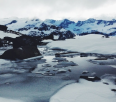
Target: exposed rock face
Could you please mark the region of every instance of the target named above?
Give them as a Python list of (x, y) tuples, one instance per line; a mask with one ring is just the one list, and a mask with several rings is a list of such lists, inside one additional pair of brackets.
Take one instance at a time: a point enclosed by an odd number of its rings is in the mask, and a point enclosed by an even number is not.
[(15, 48), (5, 51), (0, 57), (0, 58), (5, 59), (15, 60), (18, 59), (24, 59), (37, 56), (41, 55), (36, 46), (24, 46), (19, 48)]
[(11, 41), (13, 44), (13, 48), (18, 48), (24, 46), (34, 46), (40, 44), (42, 40), (41, 37), (37, 36), (39, 37), (35, 37), (24, 35), (22, 35), (22, 36), (14, 38), (8, 37), (4, 37), (3, 41), (4, 40), (8, 45)]
[(3, 41), (5, 46), (10, 45), (12, 45), (15, 38), (9, 37), (4, 37)]
[(35, 46), (41, 42), (41, 38), (39, 37), (33, 37), (25, 35), (18, 37), (16, 37), (13, 41), (13, 48), (18, 48), (24, 46)]
[(80, 76), (80, 78), (85, 79), (89, 81), (94, 81), (92, 82), (97, 81), (98, 81), (102, 80), (98, 77), (97, 76), (93, 77), (84, 76)]
[(0, 39), (0, 47), (2, 47), (3, 46), (2, 39)]
[(13, 42), (15, 38), (9, 37), (4, 37), (4, 40), (11, 42)]
[(0, 25), (0, 30), (2, 31), (6, 31), (7, 30), (7, 26), (3, 25)]
[[(9, 44), (11, 41), (13, 44), (13, 49), (8, 50), (3, 53), (0, 57), (0, 58), (5, 59), (15, 60), (18, 59), (24, 59), (37, 56), (41, 55), (38, 49), (37, 50), (37, 46), (40, 42), (41, 44), (41, 38), (39, 37), (33, 37), (25, 35), (22, 36), (14, 38), (8, 37), (4, 37), (4, 39), (3, 39), (5, 43), (3, 44)], [(1, 42), (0, 45), (1, 46), (2, 46)]]
[(51, 34), (49, 35), (42, 38), (44, 39), (52, 39), (53, 41), (53, 34)]
[[(63, 40), (75, 37), (75, 34), (70, 31), (67, 31), (63, 32), (56, 30), (58, 31), (53, 31), (55, 32), (50, 33), (50, 35), (43, 37), (43, 39), (47, 39), (58, 40)], [(58, 36), (56, 39), (55, 36)]]

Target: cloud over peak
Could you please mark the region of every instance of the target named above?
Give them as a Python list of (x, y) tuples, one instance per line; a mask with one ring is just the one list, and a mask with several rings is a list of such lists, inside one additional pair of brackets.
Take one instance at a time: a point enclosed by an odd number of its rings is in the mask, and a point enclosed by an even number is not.
[(112, 18), (116, 17), (116, 14), (114, 10), (116, 7), (116, 0), (0, 0), (0, 6), (1, 18), (12, 17), (12, 16), (21, 17), (26, 17), (30, 18), (37, 17), (41, 19), (57, 19), (68, 18), (77, 20), (81, 19), (96, 18), (100, 18), (104, 19), (102, 17), (108, 18)]

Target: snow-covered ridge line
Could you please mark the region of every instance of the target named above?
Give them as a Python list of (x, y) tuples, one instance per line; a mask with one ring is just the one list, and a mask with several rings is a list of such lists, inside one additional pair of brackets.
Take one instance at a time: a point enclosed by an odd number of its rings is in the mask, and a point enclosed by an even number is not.
[[(51, 25), (52, 26), (61, 27), (58, 29), (60, 30), (60, 28), (63, 28), (66, 30), (70, 30), (72, 32), (76, 34), (89, 33), (97, 32), (100, 33), (112, 35), (116, 35), (116, 20), (114, 19), (108, 21), (104, 20), (88, 19), (89, 20), (75, 22), (67, 19), (59, 20), (48, 19), (44, 21), (41, 20), (36, 18), (34, 19), (18, 18), (9, 18), (7, 19), (0, 19), (0, 24), (7, 25), (10, 30), (19, 31), (22, 33), (27, 34), (28, 34), (32, 31), (36, 33), (40, 34), (41, 32), (45, 34), (49, 34), (50, 32), (55, 31), (55, 28), (53, 27), (51, 29)], [(44, 29), (39, 30), (43, 25)], [(45, 27), (47, 26), (48, 28)]]
[(53, 25), (55, 24), (45, 22), (38, 19), (31, 19), (33, 20), (26, 19), (28, 20), (24, 19), (20, 19), (16, 18), (18, 19), (14, 19), (10, 20), (12, 19), (7, 20), (9, 19), (4, 19), (0, 20), (0, 24), (3, 25), (5, 25), (9, 28), (6, 30), (13, 30), (13, 31), (28, 35), (35, 36), (39, 36), (43, 37), (47, 36), (51, 34), (53, 34), (57, 35), (58, 32), (60, 35), (60, 39), (62, 39), (71, 38), (75, 36), (75, 35), (74, 33), (59, 26)]

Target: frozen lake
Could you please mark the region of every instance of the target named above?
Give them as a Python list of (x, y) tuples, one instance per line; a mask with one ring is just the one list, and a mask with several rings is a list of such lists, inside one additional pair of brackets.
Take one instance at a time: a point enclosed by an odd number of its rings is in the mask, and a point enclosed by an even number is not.
[[(110, 57), (106, 59), (105, 59), (98, 55), (94, 55), (84, 57), (80, 56), (80, 53), (75, 53), (77, 54), (72, 53), (68, 54), (64, 54), (60, 55), (63, 57), (56, 57), (55, 54), (58, 53), (65, 53), (68, 51), (56, 50), (51, 50), (45, 46), (41, 46), (37, 48), (41, 51), (42, 55), (43, 53), (43, 58), (34, 58), (26, 60), (11, 61), (7, 60), (0, 59), (0, 93), (1, 100), (7, 99), (3, 102), (7, 101), (6, 102), (14, 100), (14, 102), (49, 102), (50, 98), (65, 86), (74, 83), (79, 83), (78, 81), (80, 78), (80, 76), (88, 76), (92, 77), (95, 76), (100, 77), (104, 75), (105, 74), (111, 74), (116, 75), (116, 58), (114, 57)], [(0, 54), (1, 54), (5, 51), (2, 49), (0, 49)], [(82, 74), (83, 72), (87, 72), (86, 74)], [(3, 99), (1, 99), (1, 98), (5, 98)]]

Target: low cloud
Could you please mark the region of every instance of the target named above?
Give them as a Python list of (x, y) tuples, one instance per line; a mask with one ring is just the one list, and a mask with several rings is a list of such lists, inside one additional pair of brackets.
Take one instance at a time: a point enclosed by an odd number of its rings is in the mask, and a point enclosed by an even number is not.
[[(99, 18), (103, 17), (108, 19), (110, 14), (113, 17), (115, 17), (116, 13), (114, 12), (116, 5), (116, 0), (0, 0), (0, 8), (1, 18), (6, 18), (14, 16), (17, 17), (26, 17), (30, 18), (37, 17), (41, 19), (57, 19), (68, 18), (77, 20), (82, 19), (95, 18)], [(105, 15), (105, 17), (103, 16), (101, 15)]]

